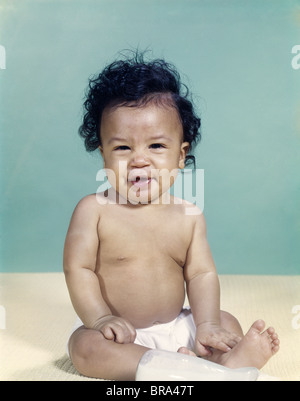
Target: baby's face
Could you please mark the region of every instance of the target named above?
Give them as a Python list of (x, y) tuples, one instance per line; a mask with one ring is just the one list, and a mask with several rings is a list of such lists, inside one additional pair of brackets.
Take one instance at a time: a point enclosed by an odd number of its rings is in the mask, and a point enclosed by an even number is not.
[(102, 145), (100, 149), (103, 157), (104, 165), (110, 183), (122, 197), (134, 203), (147, 203), (159, 200), (168, 190), (174, 182), (179, 169), (184, 168), (185, 157), (189, 147), (189, 142), (183, 142), (183, 128), (177, 110), (173, 107), (155, 105), (151, 103), (143, 107), (128, 107), (124, 106), (105, 109), (102, 115), (101, 125), (100, 129)]

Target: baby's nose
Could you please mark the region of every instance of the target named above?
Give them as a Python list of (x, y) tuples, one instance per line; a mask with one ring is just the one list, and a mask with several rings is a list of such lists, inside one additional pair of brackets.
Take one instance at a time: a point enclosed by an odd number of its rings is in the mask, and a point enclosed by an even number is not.
[(133, 156), (131, 160), (130, 166), (133, 168), (140, 168), (151, 165), (149, 160), (143, 152), (136, 152)]

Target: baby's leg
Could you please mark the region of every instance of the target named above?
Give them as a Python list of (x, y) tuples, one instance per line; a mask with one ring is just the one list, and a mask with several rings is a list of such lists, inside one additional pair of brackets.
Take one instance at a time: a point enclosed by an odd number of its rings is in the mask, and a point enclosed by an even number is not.
[(242, 330), (237, 320), (233, 316), (228, 313), (221, 312), (221, 324), (223, 328), (236, 334), (241, 337), (241, 341), (228, 352), (226, 353), (214, 350), (212, 357), (208, 358), (210, 360), (214, 362), (233, 369), (250, 366), (261, 369), (268, 361), (279, 349), (279, 341), (278, 336), (273, 328), (271, 327), (264, 331), (265, 323), (262, 319), (255, 322), (254, 323), (244, 337)]
[[(230, 332), (235, 334), (242, 339), (244, 336), (243, 331), (238, 321), (234, 316), (227, 312), (223, 311), (221, 311), (220, 320), (221, 327)], [(219, 357), (224, 354), (224, 352), (219, 350), (213, 349), (213, 355), (210, 357), (206, 358), (213, 362), (220, 363), (219, 361)], [(185, 347), (180, 347), (177, 351), (184, 354), (196, 356), (196, 354), (192, 351)]]
[(243, 331), (239, 322), (234, 316), (227, 312), (223, 311), (221, 311), (221, 326), (228, 331), (235, 334), (241, 338), (244, 336)]
[[(221, 312), (221, 324), (223, 328), (236, 334), (241, 337), (241, 341), (227, 353), (214, 349), (212, 356), (205, 358), (216, 363), (233, 369), (251, 366), (260, 369), (267, 363), (270, 358), (278, 352), (280, 342), (277, 334), (273, 328), (269, 327), (267, 330), (263, 331), (265, 327), (265, 322), (261, 320), (255, 321), (244, 337), (242, 330), (237, 320), (231, 315), (225, 312)], [(177, 351), (191, 355), (196, 355), (186, 348), (182, 347)]]
[(224, 353), (216, 362), (225, 366), (233, 369), (241, 367), (250, 366), (256, 367), (257, 369), (261, 369), (269, 360), (273, 356), (278, 352), (280, 342), (274, 329), (270, 327), (264, 331), (265, 323), (263, 320), (255, 321), (244, 337), (232, 350), (227, 353)]
[[(234, 316), (227, 312), (223, 311), (221, 311), (220, 323), (222, 328), (228, 331), (228, 332), (236, 334), (241, 339), (241, 341), (244, 336), (243, 331), (239, 322)], [(225, 353), (223, 351), (215, 350), (213, 350), (213, 352), (212, 356), (207, 358), (213, 362), (217, 363), (222, 364), (220, 361), (220, 357)]]
[(105, 339), (103, 335), (98, 331), (86, 328), (83, 326), (73, 333), (69, 341), (69, 351), (72, 362), (78, 372), (85, 376), (113, 380), (135, 380), (135, 376), (138, 364), (141, 358), (149, 349), (132, 343), (128, 344), (119, 344), (113, 341)]

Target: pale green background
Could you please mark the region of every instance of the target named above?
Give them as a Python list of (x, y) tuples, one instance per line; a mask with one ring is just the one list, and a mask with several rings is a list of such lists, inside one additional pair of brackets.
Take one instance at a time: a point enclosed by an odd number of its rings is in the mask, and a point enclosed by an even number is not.
[(196, 152), (197, 167), (205, 170), (205, 213), (208, 226), (208, 236), (219, 273), (227, 274), (300, 274), (300, 70), (291, 69), (292, 47), (300, 43), (300, 2), (295, 0), (23, 0), (0, 0), (0, 44), (6, 48), (6, 70), (0, 70), (1, 190), (1, 272), (34, 272), (61, 271), (64, 239), (73, 209), (80, 198), (97, 190), (96, 173), (102, 165), (99, 156), (87, 154), (77, 132), (82, 111), (82, 100), (88, 77), (99, 71), (124, 48), (151, 48), (155, 57), (164, 57), (176, 65), (192, 91), (203, 122), (203, 139)]

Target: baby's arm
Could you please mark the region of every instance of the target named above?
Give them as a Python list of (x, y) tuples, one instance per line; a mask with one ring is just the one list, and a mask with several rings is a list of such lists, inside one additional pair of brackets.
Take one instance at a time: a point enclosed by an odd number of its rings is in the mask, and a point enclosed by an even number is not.
[(187, 292), (193, 316), (197, 329), (195, 342), (197, 350), (200, 356), (207, 356), (211, 354), (209, 347), (215, 348), (225, 352), (229, 351), (236, 343), (236, 335), (230, 333), (220, 327), (220, 290), (219, 281), (215, 266), (206, 235), (206, 225), (203, 213), (195, 217), (195, 222), (193, 236), (188, 252), (184, 272), (187, 288)]
[(120, 317), (112, 316), (111, 310), (103, 299), (98, 278), (95, 272), (99, 242), (98, 234), (99, 212), (98, 205), (95, 197), (91, 195), (81, 200), (74, 211), (66, 238), (64, 252), (64, 271), (67, 284), (74, 309), (84, 324), (87, 328), (94, 329), (102, 332), (105, 337), (120, 342), (133, 342), (135, 337), (135, 331), (132, 325), (128, 322)]

